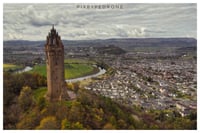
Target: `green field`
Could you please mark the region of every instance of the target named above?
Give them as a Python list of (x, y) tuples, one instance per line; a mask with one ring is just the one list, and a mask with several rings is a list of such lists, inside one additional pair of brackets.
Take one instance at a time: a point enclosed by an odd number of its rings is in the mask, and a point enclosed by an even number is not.
[(89, 64), (97, 64), (95, 62), (90, 60), (82, 59), (72, 58), (74, 59), (66, 59), (65, 58), (64, 63), (72, 63), (72, 64), (76, 63)]
[(10, 70), (14, 71), (14, 70), (22, 68), (21, 66), (12, 64), (3, 64), (3, 71), (9, 71)]
[[(98, 69), (95, 67), (91, 65), (95, 63), (94, 62), (85, 60), (75, 59), (66, 59), (65, 62), (65, 79), (71, 79), (84, 76), (92, 74), (98, 72)], [(35, 66), (34, 66), (32, 70), (29, 72), (35, 72), (40, 74), (44, 76), (46, 76), (46, 65), (37, 65)]]
[(92, 74), (95, 68), (91, 65), (85, 64), (65, 64), (65, 77), (66, 79), (70, 79), (79, 77), (84, 76), (90, 74)]
[(37, 73), (41, 75), (46, 77), (46, 65), (35, 65), (31, 71), (29, 72), (33, 73)]

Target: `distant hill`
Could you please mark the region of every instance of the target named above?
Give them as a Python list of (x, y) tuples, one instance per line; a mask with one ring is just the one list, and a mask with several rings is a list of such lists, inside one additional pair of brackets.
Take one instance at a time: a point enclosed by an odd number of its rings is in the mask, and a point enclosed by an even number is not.
[(171, 46), (178, 47), (189, 47), (187, 46), (193, 47), (197, 45), (197, 40), (193, 38), (131, 38), (129, 39), (108, 39), (108, 42), (112, 43), (119, 46), (123, 45), (128, 46), (147, 47), (145, 46), (154, 47), (173, 47)]
[[(133, 46), (138, 47), (196, 47), (197, 45), (197, 40), (193, 38), (122, 38), (117, 38), (115, 39), (107, 39), (103, 40), (99, 39), (93, 40), (63, 40), (63, 44), (67, 46), (76, 46), (86, 47), (91, 46), (96, 47), (101, 46), (99, 47), (113, 45), (121, 47), (129, 47)], [(45, 41), (36, 41), (18, 40), (15, 40), (11, 41), (4, 41), (3, 44), (6, 45), (34, 45), (43, 46), (45, 43)]]
[(98, 53), (103, 54), (109, 54), (118, 55), (126, 53), (127, 52), (122, 49), (113, 45), (108, 45), (110, 46), (103, 46), (99, 48), (96, 49)]
[(21, 40), (10, 40), (8, 41), (3, 41), (3, 45), (7, 45), (5, 46), (11, 45), (9, 46), (14, 45), (19, 45), (17, 46), (23, 45), (21, 46), (28, 45), (44, 45), (45, 41), (35, 41)]

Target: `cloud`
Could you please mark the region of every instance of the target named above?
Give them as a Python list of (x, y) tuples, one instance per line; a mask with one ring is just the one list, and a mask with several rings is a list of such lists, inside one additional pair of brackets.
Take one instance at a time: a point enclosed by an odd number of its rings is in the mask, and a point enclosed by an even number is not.
[(77, 9), (75, 4), (4, 4), (3, 15), (4, 36), (4, 40), (20, 39), (29, 40), (44, 40), (50, 29), (52, 24), (55, 24), (55, 27), (63, 39), (75, 40), (80, 39), (102, 39), (118, 37), (120, 38), (133, 37), (181, 37), (190, 36), (196, 38), (197, 30), (197, 8), (196, 4), (123, 4), (123, 9)]

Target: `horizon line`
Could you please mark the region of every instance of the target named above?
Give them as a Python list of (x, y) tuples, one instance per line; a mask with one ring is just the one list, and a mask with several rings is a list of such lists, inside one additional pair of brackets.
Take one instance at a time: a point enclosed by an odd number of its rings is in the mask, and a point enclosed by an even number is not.
[[(62, 42), (63, 40), (66, 41), (82, 41), (97, 40), (103, 40), (118, 39), (185, 39), (183, 38), (188, 39), (193, 39), (197, 40), (197, 38), (193, 37), (134, 37), (126, 38), (122, 38), (118, 37), (120, 38), (112, 38), (98, 39), (73, 39), (75, 40), (71, 39), (62, 39), (61, 37)], [(42, 40), (30, 40), (18, 39), (4, 40), (3, 38), (3, 41), (46, 41), (46, 39)]]

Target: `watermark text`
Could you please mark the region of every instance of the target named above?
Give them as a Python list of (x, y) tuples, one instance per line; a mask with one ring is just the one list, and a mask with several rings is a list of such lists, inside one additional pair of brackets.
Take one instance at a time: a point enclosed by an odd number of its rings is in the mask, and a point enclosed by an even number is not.
[(76, 8), (85, 9), (123, 9), (123, 5), (121, 4), (78, 4), (77, 3)]

